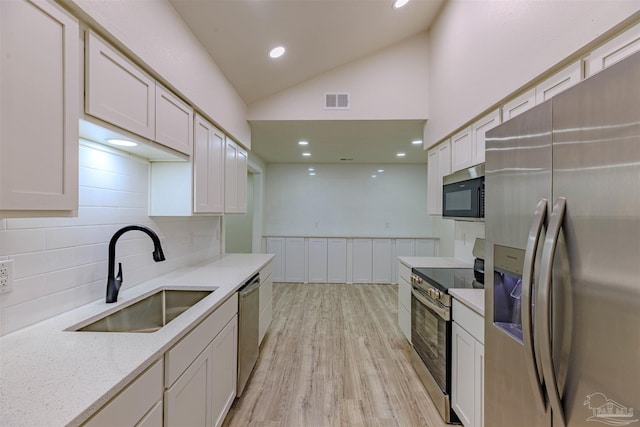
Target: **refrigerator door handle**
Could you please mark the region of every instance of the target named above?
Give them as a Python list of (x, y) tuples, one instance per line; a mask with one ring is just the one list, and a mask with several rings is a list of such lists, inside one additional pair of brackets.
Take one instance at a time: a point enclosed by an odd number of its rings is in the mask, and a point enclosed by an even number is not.
[(551, 325), (551, 291), (553, 263), (557, 247), (559, 234), (563, 223), (566, 207), (566, 201), (565, 197), (558, 197), (554, 205), (543, 248), (541, 263), (540, 283), (536, 303), (536, 329), (540, 350), (543, 374), (545, 385), (553, 413), (560, 422), (559, 427), (566, 427), (564, 411), (558, 388), (557, 376), (553, 364)]
[(543, 198), (538, 202), (528, 236), (525, 252), (522, 280), (522, 305), (521, 303), (522, 325), (527, 369), (538, 405), (543, 412), (546, 411), (546, 403), (542, 384), (543, 380), (542, 372), (539, 372), (535, 354), (534, 330), (532, 320), (532, 300), (534, 265), (539, 239), (545, 222), (547, 209), (547, 200)]

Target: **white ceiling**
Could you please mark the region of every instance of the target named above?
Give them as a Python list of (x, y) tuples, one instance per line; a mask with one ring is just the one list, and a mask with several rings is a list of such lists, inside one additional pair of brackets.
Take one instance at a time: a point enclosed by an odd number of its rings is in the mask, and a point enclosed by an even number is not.
[[(414, 140), (422, 140), (424, 120), (364, 121), (297, 121), (252, 121), (252, 150), (268, 163), (332, 163), (413, 164), (417, 163), (426, 164), (427, 154), (422, 147), (410, 144)], [(310, 143), (306, 146), (299, 146), (298, 141), (303, 139)], [(407, 155), (402, 158), (395, 157), (397, 152), (403, 152)], [(303, 152), (311, 152), (311, 157), (302, 157)]]
[[(242, 98), (248, 105), (335, 68), (368, 55), (428, 29), (445, 0), (412, 0), (405, 7), (396, 10), (392, 6), (392, 0), (169, 0), (218, 65)], [(301, 132), (306, 138), (322, 140), (322, 149), (317, 145), (317, 162), (336, 162), (335, 157), (342, 151), (351, 152), (353, 157), (380, 162), (389, 153), (402, 149), (408, 135), (415, 133), (417, 122), (410, 125), (403, 121), (394, 124), (378, 125), (373, 122), (301, 122), (286, 121), (273, 123), (252, 123), (252, 150), (269, 162), (276, 158), (296, 162), (301, 160), (294, 149), (291, 153), (287, 148), (291, 137)], [(287, 47), (286, 55), (275, 61), (267, 57), (268, 50), (281, 44)], [(389, 131), (394, 129), (398, 132), (395, 138), (390, 138)], [(334, 135), (336, 139), (330, 140), (324, 135)]]

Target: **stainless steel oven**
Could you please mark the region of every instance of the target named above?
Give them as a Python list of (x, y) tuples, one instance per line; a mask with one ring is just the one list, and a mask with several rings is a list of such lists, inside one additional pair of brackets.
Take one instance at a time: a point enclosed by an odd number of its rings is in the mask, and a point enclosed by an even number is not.
[(456, 423), (460, 421), (451, 408), (450, 398), (451, 392), (451, 300), (449, 295), (431, 286), (416, 274), (412, 274), (411, 321), (411, 334), (413, 349), (413, 366), (445, 422), (450, 423)]
[(450, 399), (452, 388), (452, 381), (451, 377), (452, 365), (451, 349), (452, 331), (451, 297), (448, 289), (457, 288), (484, 288), (484, 265), (482, 249), (484, 245), (484, 239), (477, 239), (473, 252), (476, 257), (474, 268), (413, 268), (411, 278), (412, 285), (411, 310), (412, 365), (422, 382), (443, 419), (447, 423), (460, 423), (459, 419), (451, 407)]

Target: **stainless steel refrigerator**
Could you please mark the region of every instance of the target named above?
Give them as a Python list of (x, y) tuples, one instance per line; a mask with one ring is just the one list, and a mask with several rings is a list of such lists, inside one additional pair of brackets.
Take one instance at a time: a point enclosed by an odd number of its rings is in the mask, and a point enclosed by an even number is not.
[(618, 425), (640, 426), (640, 52), (593, 76), (542, 104), (488, 132), (486, 149), (485, 388), (485, 427), (543, 427)]

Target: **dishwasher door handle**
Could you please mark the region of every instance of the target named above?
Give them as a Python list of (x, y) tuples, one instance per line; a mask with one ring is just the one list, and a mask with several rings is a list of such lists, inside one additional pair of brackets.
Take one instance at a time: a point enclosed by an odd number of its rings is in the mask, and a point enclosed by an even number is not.
[(260, 283), (260, 279), (259, 275), (256, 275), (244, 285), (239, 290), (239, 295), (240, 297), (244, 297), (254, 292), (259, 289)]

